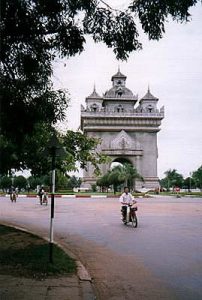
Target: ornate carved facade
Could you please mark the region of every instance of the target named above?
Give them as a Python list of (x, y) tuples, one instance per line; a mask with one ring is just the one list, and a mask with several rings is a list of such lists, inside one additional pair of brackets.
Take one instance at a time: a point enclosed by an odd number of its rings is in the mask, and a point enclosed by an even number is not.
[[(88, 135), (99, 138), (102, 141), (97, 150), (109, 156), (111, 161), (126, 162), (130, 162), (144, 178), (144, 182), (140, 181), (136, 183), (136, 188), (146, 187), (147, 188), (155, 188), (159, 186), (157, 171), (157, 160), (158, 156), (157, 139), (157, 133), (160, 129), (161, 121), (164, 117), (164, 108), (158, 109), (157, 106), (158, 99), (152, 95), (149, 89), (144, 97), (138, 101), (138, 96), (133, 94), (126, 86), (126, 76), (119, 71), (112, 77), (112, 88), (104, 93), (103, 97), (99, 96), (94, 88), (93, 93), (86, 98), (86, 109), (81, 105), (81, 129)], [(83, 182), (86, 186), (95, 183), (96, 179), (93, 173), (93, 168), (89, 164), (88, 170), (84, 172)], [(104, 175), (110, 168), (111, 163), (100, 166)]]

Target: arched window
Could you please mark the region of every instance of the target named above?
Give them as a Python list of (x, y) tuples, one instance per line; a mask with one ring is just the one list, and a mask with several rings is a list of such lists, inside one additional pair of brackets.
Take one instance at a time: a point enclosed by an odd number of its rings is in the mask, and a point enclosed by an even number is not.
[(118, 105), (116, 108), (116, 111), (119, 112), (123, 112), (124, 110), (124, 109), (122, 105)]
[(91, 104), (91, 111), (95, 112), (98, 111), (98, 106), (95, 102), (92, 106)]
[(146, 108), (147, 112), (151, 112), (150, 113), (154, 111), (154, 109), (152, 105), (148, 105)]
[(124, 93), (124, 91), (120, 85), (116, 90), (115, 93), (116, 97), (122, 97), (122, 96)]

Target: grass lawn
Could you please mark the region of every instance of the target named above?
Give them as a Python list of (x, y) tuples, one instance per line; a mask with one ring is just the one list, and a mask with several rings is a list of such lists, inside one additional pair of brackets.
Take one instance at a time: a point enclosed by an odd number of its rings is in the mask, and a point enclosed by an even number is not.
[(48, 242), (34, 235), (6, 226), (0, 225), (0, 274), (4, 274), (18, 276), (30, 277), (40, 279), (50, 276), (61, 276), (71, 274), (76, 272), (76, 265), (75, 261), (71, 258), (61, 249), (57, 246), (53, 244), (53, 264), (49, 263), (49, 246)]

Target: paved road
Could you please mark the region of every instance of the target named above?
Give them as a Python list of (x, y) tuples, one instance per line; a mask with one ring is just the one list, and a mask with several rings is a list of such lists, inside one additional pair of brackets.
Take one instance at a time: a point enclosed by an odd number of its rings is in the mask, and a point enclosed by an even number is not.
[[(202, 198), (197, 198), (156, 197), (151, 199), (139, 199), (138, 219), (140, 224), (137, 229), (122, 225), (120, 221), (119, 202), (115, 199), (56, 199), (54, 229), (57, 239), (66, 246), (74, 251), (86, 265), (93, 277), (100, 299), (112, 299), (116, 300), (129, 299), (174, 299), (193, 300), (202, 299), (202, 240), (201, 236), (202, 220)], [(11, 203), (8, 198), (2, 198), (0, 202), (0, 221), (5, 221), (38, 231), (47, 236), (49, 227), (50, 206), (46, 207), (41, 207), (36, 199), (18, 198), (17, 203)]]

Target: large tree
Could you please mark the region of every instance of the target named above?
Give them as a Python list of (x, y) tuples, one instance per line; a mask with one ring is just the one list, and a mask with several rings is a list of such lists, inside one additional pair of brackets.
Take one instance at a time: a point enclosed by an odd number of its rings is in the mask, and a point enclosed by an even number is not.
[(184, 178), (183, 180), (183, 175), (179, 174), (176, 169), (170, 169), (163, 173), (166, 175), (161, 181), (161, 185), (169, 190), (169, 189), (174, 187), (178, 187), (182, 188), (183, 186)]
[[(103, 42), (115, 52), (117, 58), (126, 59), (131, 51), (143, 48), (138, 38), (137, 21), (141, 24), (144, 31), (151, 39), (160, 39), (165, 31), (164, 24), (169, 16), (178, 21), (187, 21), (189, 17), (189, 8), (197, 3), (197, 0), (166, 1), (152, 1), (139, 0), (133, 1), (126, 10), (122, 11), (113, 8), (103, 0), (45, 0), (1, 0), (0, 17), (1, 44), (0, 59), (0, 78), (1, 82), (0, 91), (1, 99), (0, 114), (1, 130), (0, 135), (1, 141), (0, 145), (1, 155), (6, 157), (1, 167), (0, 173), (4, 173), (11, 167), (18, 169), (29, 164), (24, 150), (26, 138), (34, 139), (33, 132), (43, 124), (51, 126), (59, 120), (63, 120), (68, 101), (64, 91), (54, 91), (51, 80), (51, 76), (53, 72), (53, 61), (57, 56), (69, 57), (82, 52), (84, 48), (86, 34), (91, 35), (95, 42)], [(31, 147), (34, 148), (34, 142)]]
[(201, 192), (202, 190), (202, 164), (197, 170), (193, 172), (192, 177), (194, 179), (196, 186), (196, 187), (200, 188)]
[(109, 177), (109, 172), (107, 173), (98, 179), (96, 183), (101, 189), (102, 192), (106, 190), (108, 191), (108, 187), (109, 189), (111, 182), (110, 184)]
[(11, 186), (12, 185), (12, 181), (11, 177), (5, 176), (4, 176), (0, 178), (0, 188), (4, 191), (8, 190)]
[(142, 177), (132, 165), (128, 163), (127, 163), (123, 165), (119, 165), (115, 166), (112, 170), (110, 170), (99, 179), (97, 181), (97, 185), (103, 187), (108, 187), (111, 185), (113, 186), (114, 192), (116, 192), (118, 187), (119, 186), (123, 184), (131, 189), (135, 188), (135, 181), (138, 179), (144, 181), (143, 177)]
[(67, 184), (67, 188), (73, 189), (74, 188), (78, 188), (80, 187), (82, 182), (81, 178), (79, 178), (73, 175), (74, 176), (69, 177)]
[(136, 180), (139, 180), (144, 181), (143, 177), (139, 174), (136, 168), (134, 167), (129, 163), (126, 163), (122, 165), (124, 166), (117, 166), (119, 167), (120, 175), (120, 179), (121, 177), (123, 181), (124, 179), (124, 185), (130, 187), (128, 188), (136, 190)]
[[(100, 141), (101, 140), (86, 136), (83, 132), (78, 131), (74, 131), (68, 130), (66, 134), (62, 134), (58, 135), (59, 142), (61, 147), (63, 147), (65, 151), (65, 155), (61, 157), (60, 155), (56, 157), (56, 166), (58, 170), (64, 174), (70, 171), (77, 171), (79, 166), (83, 169), (87, 168), (87, 164), (91, 163), (94, 168), (95, 175), (100, 173), (99, 165), (106, 162), (108, 159), (106, 156), (96, 152), (96, 148)], [(32, 175), (37, 176), (45, 175), (49, 173), (51, 166), (51, 158), (48, 154), (48, 147), (47, 145), (52, 133), (49, 127), (44, 125), (37, 129), (34, 137), (27, 136), (27, 140), (24, 146), (24, 153), (26, 156), (26, 162), (27, 162), (32, 171)], [(33, 144), (36, 146), (32, 149)]]
[(196, 184), (194, 179), (192, 177), (188, 177), (184, 179), (183, 184), (183, 188), (188, 190), (189, 191), (190, 191), (195, 188)]
[(114, 193), (116, 193), (116, 190), (117, 192), (119, 186), (124, 183), (125, 178), (122, 175), (122, 168), (121, 166), (117, 166), (115, 167), (111, 170), (108, 172), (108, 176), (109, 184), (113, 186)]
[(26, 189), (27, 187), (27, 180), (24, 176), (20, 175), (21, 176), (14, 177), (14, 186), (16, 189), (17, 187), (20, 193), (21, 189)]

